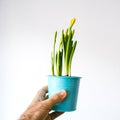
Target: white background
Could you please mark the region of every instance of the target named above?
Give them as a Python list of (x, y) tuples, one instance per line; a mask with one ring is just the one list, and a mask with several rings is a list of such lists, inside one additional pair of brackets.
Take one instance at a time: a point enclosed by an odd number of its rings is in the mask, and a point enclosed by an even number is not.
[(62, 116), (57, 119), (60, 120), (120, 120), (120, 1), (118, 0), (50, 0), (0, 0), (0, 120), (16, 120), (26, 108), (29, 104), (36, 93), (41, 87), (47, 84), (47, 75), (51, 74), (50, 69), (50, 52), (52, 47), (53, 41), (53, 33), (57, 30), (61, 33), (61, 29), (69, 26), (69, 22), (72, 17), (76, 17), (77, 21), (74, 27), (76, 30), (75, 37), (78, 41), (78, 43), (72, 66), (72, 75), (77, 75), (83, 77), (81, 81), (80, 88), (77, 111), (69, 113), (66, 113)]

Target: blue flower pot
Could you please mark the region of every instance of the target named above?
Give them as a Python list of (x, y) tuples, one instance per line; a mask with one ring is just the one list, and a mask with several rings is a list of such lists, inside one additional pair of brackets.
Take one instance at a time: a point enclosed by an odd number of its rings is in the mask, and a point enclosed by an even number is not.
[(48, 76), (48, 91), (49, 97), (50, 97), (59, 92), (62, 90), (66, 90), (67, 92), (67, 96), (64, 101), (53, 106), (52, 110), (53, 110), (61, 112), (68, 112), (76, 110), (77, 101), (79, 88), (80, 82), (80, 78), (82, 77), (72, 76)]

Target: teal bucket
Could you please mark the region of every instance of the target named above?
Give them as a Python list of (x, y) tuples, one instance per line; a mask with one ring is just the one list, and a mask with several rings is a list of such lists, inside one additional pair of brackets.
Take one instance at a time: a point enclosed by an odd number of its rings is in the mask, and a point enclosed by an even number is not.
[(62, 112), (67, 112), (74, 111), (76, 110), (77, 102), (78, 94), (79, 90), (80, 80), (81, 77), (73, 76), (48, 76), (48, 93), (49, 97), (50, 97), (59, 92), (63, 90), (66, 90), (67, 94), (67, 96), (64, 101), (53, 106), (52, 110)]

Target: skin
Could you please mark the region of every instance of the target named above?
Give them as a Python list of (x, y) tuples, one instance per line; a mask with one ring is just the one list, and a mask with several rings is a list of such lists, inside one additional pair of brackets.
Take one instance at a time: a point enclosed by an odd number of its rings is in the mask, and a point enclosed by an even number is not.
[(53, 120), (59, 116), (63, 114), (63, 112), (52, 112), (52, 113), (50, 112), (52, 107), (57, 103), (62, 102), (65, 98), (67, 95), (66, 91), (64, 91), (64, 90), (59, 93), (55, 94), (55, 95), (48, 99), (47, 100), (48, 96), (47, 98), (46, 94), (48, 90), (48, 87), (46, 86), (44, 87), (38, 91), (35, 97), (24, 113), (22, 114), (19, 120)]

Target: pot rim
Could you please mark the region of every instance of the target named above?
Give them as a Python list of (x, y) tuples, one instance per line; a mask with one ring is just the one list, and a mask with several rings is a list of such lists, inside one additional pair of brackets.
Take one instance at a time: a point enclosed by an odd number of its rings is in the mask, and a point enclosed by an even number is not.
[(79, 76), (58, 76), (48, 75), (48, 77), (54, 77), (58, 78), (56, 77), (61, 78), (81, 78), (79, 79), (83, 78)]

